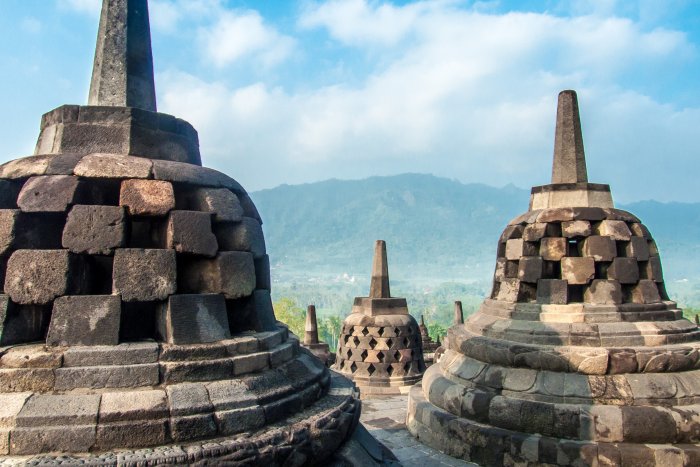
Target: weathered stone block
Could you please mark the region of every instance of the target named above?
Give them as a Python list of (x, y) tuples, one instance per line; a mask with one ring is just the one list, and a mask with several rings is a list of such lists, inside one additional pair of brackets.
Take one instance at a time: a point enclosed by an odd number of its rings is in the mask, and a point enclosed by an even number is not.
[(15, 303), (24, 304), (47, 304), (60, 295), (78, 294), (83, 290), (87, 289), (89, 284), (85, 268), (80, 257), (72, 254), (65, 250), (16, 250), (9, 259), (5, 281), (5, 290)]
[(144, 364), (158, 362), (159, 347), (156, 342), (133, 342), (131, 343), (124, 343), (114, 346), (97, 346), (73, 347), (66, 349), (63, 355), (63, 367), (102, 366)]
[(568, 289), (566, 280), (552, 279), (540, 279), (537, 283), (537, 302), (541, 304), (567, 304), (568, 300)]
[(534, 242), (538, 241), (544, 237), (555, 237), (560, 235), (561, 233), (559, 225), (555, 223), (535, 223), (526, 225), (523, 230), (522, 235), (523, 240), (530, 242)]
[(55, 370), (55, 389), (59, 391), (69, 391), (82, 388), (100, 389), (105, 388), (141, 388), (159, 385), (159, 367), (156, 363), (152, 364), (94, 367), (59, 368)]
[(167, 420), (142, 420), (135, 422), (128, 422), (101, 424), (97, 427), (95, 447), (100, 450), (120, 449), (129, 448), (141, 448), (147, 446), (157, 446), (165, 444), (168, 439)]
[(108, 392), (103, 394), (99, 410), (99, 423), (140, 420), (155, 419), (161, 418), (169, 416), (166, 394), (165, 390), (147, 390), (143, 391)]
[(226, 299), (234, 299), (250, 295), (256, 287), (256, 272), (252, 254), (247, 252), (220, 252), (214, 259), (198, 259), (187, 263), (179, 269), (180, 287), (183, 291), (197, 293), (223, 293)]
[(201, 294), (199, 295), (173, 295), (169, 297), (167, 304), (161, 306), (157, 318), (157, 327), (162, 339), (170, 344), (195, 344), (219, 341), (230, 337), (227, 313), (224, 297), (219, 294)]
[(114, 154), (105, 154), (95, 153), (83, 157), (74, 169), (74, 174), (78, 176), (97, 178), (140, 178), (145, 179), (150, 177), (153, 165), (151, 160), (145, 158)]
[(269, 367), (269, 354), (265, 352), (251, 354), (235, 357), (233, 360), (233, 367), (234, 375), (238, 376), (263, 370)]
[(185, 383), (167, 386), (166, 389), (170, 406), (170, 412), (172, 417), (190, 415), (213, 411), (213, 406), (210, 400), (210, 396), (204, 384), (200, 383)]
[(168, 181), (132, 179), (122, 181), (120, 192), (120, 206), (126, 207), (130, 215), (135, 216), (166, 216), (175, 206), (175, 198), (172, 184)]
[(215, 226), (215, 233), (219, 243), (220, 249), (226, 251), (250, 251), (256, 259), (266, 254), (266, 248), (262, 228), (259, 222), (253, 218), (243, 217), (241, 222), (237, 223), (223, 223)]
[(2, 209), (0, 212), (0, 256), (5, 254), (16, 245), (16, 236), (17, 220), (19, 216), (19, 210), (9, 209)]
[(578, 285), (587, 283), (594, 278), (595, 272), (595, 263), (593, 258), (587, 257), (564, 257), (561, 261), (561, 275), (562, 279), (567, 281), (568, 284)]
[(0, 357), (0, 366), (6, 368), (57, 368), (62, 366), (62, 356), (61, 352), (55, 352), (48, 350), (43, 346), (35, 345), (19, 346), (10, 349)]
[(110, 255), (115, 248), (123, 246), (125, 241), (124, 208), (112, 206), (76, 205), (70, 210), (62, 238), (62, 245), (74, 253), (80, 253)]
[(580, 237), (585, 237), (590, 236), (592, 231), (590, 222), (583, 220), (572, 221), (562, 222), (562, 235), (567, 238)]
[(237, 409), (228, 411), (221, 411), (214, 413), (219, 427), (219, 431), (221, 435), (230, 435), (259, 428), (264, 425), (266, 420), (265, 413), (262, 407), (258, 406), (241, 409)]
[(25, 427), (66, 426), (77, 425), (93, 425), (97, 423), (97, 418), (101, 395), (49, 395), (35, 394), (24, 406), (16, 418), (16, 427)]
[(217, 428), (214, 416), (212, 413), (209, 414), (194, 415), (181, 417), (172, 417), (170, 421), (170, 432), (174, 441), (182, 441), (213, 437), (217, 432)]
[(160, 180), (165, 180), (175, 182), (179, 182), (197, 185), (228, 188), (236, 193), (243, 195), (245, 191), (240, 184), (230, 177), (213, 169), (196, 165), (172, 161), (160, 160), (153, 160), (153, 166), (154, 178)]
[(82, 345), (88, 346), (99, 345), (117, 345), (119, 341), (119, 330), (121, 311), (121, 299), (117, 296), (111, 295), (109, 296), (65, 296), (57, 298), (54, 302), (52, 315), (47, 338), (47, 344), (63, 346)]
[(21, 392), (25, 391), (40, 392), (52, 391), (54, 386), (54, 369), (50, 368), (0, 368), (0, 392)]
[(608, 279), (616, 280), (623, 284), (635, 284), (639, 279), (639, 267), (636, 258), (615, 258), (607, 270)]
[(167, 247), (174, 249), (178, 252), (197, 254), (211, 257), (215, 256), (218, 248), (217, 240), (215, 236), (212, 232), (211, 223), (211, 215), (207, 213), (192, 211), (171, 211), (168, 220), (166, 239)]
[(75, 202), (80, 183), (77, 177), (65, 175), (53, 175), (49, 176), (43, 176), (33, 177), (28, 180), (23, 187), (19, 195), (17, 203), (20, 208), (23, 212), (64, 212)]
[(496, 280), (500, 281), (507, 278), (518, 278), (519, 261), (511, 261), (504, 258), (498, 258), (496, 264), (496, 268), (494, 276)]
[(243, 209), (237, 196), (231, 191), (225, 188), (199, 188), (192, 193), (191, 198), (192, 208), (196, 210), (212, 213), (216, 222), (241, 222), (243, 214)]
[(568, 242), (566, 238), (560, 237), (546, 237), (541, 240), (539, 252), (540, 256), (545, 260), (550, 261), (560, 261), (562, 257), (566, 256), (568, 251)]
[(121, 294), (123, 301), (146, 301), (163, 300), (176, 291), (176, 255), (174, 250), (148, 249), (119, 249), (115, 251), (113, 271), (113, 292)]
[(257, 405), (257, 398), (240, 379), (231, 379), (229, 380), (219, 381), (206, 384), (207, 391), (211, 402), (216, 411), (238, 409)]
[(625, 241), (629, 241), (631, 237), (631, 233), (629, 228), (625, 222), (621, 220), (602, 220), (596, 228), (596, 234), (603, 236), (609, 236), (616, 240)]
[(652, 237), (647, 227), (640, 223), (633, 223), (629, 225), (629, 227), (634, 236), (636, 236), (643, 237), (647, 239), (652, 239)]
[(652, 280), (656, 282), (663, 282), (663, 273), (662, 268), (661, 261), (659, 256), (650, 256), (647, 262), (640, 264), (640, 270), (642, 278)]
[(160, 373), (160, 377), (161, 383), (170, 384), (187, 382), (208, 381), (222, 380), (231, 378), (233, 371), (232, 361), (229, 359), (217, 359), (219, 360), (176, 362), (165, 362), (161, 364)]
[(518, 279), (522, 282), (535, 283), (542, 277), (543, 267), (543, 259), (538, 256), (530, 256), (526, 257), (522, 257), (519, 262)]
[(622, 289), (619, 282), (612, 280), (593, 280), (589, 286), (587, 286), (584, 292), (584, 300), (586, 303), (599, 304), (618, 304), (622, 303)]
[(581, 244), (581, 255), (585, 257), (591, 257), (596, 261), (603, 261), (608, 262), (613, 260), (617, 255), (617, 246), (615, 240), (608, 236), (590, 236), (585, 238)]
[(0, 346), (10, 345), (24, 343), (41, 340), (46, 328), (48, 317), (45, 308), (40, 306), (18, 306), (11, 302), (8, 295), (0, 295)]
[(256, 284), (255, 288), (258, 289), (271, 290), (271, 274), (269, 257), (268, 255), (264, 255), (260, 257), (255, 259), (254, 261), (256, 280)]
[(522, 239), (509, 239), (506, 244), (506, 250), (505, 255), (507, 259), (512, 260), (518, 260), (524, 256), (535, 256), (538, 254), (537, 243), (527, 242)]
[(259, 332), (268, 331), (277, 331), (277, 320), (276, 320), (269, 290), (256, 290), (253, 293), (252, 299), (255, 312), (253, 318), (255, 330)]
[(637, 261), (643, 262), (649, 260), (649, 247), (646, 239), (638, 236), (634, 236), (630, 238), (630, 242), (626, 244), (624, 248), (625, 252), (625, 256), (629, 257), (633, 257), (637, 259)]
[(650, 280), (642, 279), (635, 285), (631, 289), (629, 293), (630, 295), (630, 300), (634, 303), (642, 303), (646, 304), (653, 303), (659, 303), (661, 300), (656, 282)]
[(498, 293), (496, 299), (502, 301), (506, 301), (513, 302), (517, 301), (520, 291), (520, 287), (521, 285), (519, 279), (507, 279), (500, 282)]
[(10, 428), (14, 426), (15, 422), (15, 418), (21, 410), (32, 393), (28, 392), (23, 393), (5, 394), (0, 394), (0, 428)]
[(12, 430), (10, 441), (10, 454), (15, 455), (26, 455), (50, 452), (87, 452), (94, 446), (96, 429), (95, 424), (79, 426), (69, 424), (65, 426), (33, 428), (17, 428)]

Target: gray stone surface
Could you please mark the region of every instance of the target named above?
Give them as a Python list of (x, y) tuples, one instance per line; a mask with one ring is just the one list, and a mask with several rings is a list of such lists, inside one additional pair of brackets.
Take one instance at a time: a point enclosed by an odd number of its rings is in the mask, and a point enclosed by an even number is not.
[(5, 291), (16, 304), (35, 304), (39, 305), (48, 304), (57, 297), (74, 293), (78, 293), (87, 286), (88, 279), (85, 275), (86, 271), (79, 256), (70, 253), (66, 250), (17, 250), (10, 257), (5, 278)]
[(82, 158), (76, 166), (74, 170), (74, 174), (82, 177), (103, 178), (149, 178), (152, 170), (152, 161), (146, 158), (115, 154), (95, 153), (97, 154), (90, 154)]
[(54, 302), (52, 315), (47, 338), (47, 345), (69, 346), (80, 345), (90, 346), (95, 345), (117, 345), (119, 341), (119, 334), (121, 314), (121, 299), (117, 296), (109, 295), (107, 296), (65, 296), (57, 298)]
[(188, 263), (179, 269), (179, 284), (183, 291), (195, 293), (222, 293), (226, 299), (234, 299), (250, 295), (256, 287), (256, 270), (252, 254), (247, 252), (220, 252), (214, 259), (199, 259)]
[(79, 253), (108, 255), (112, 253), (115, 248), (124, 246), (125, 240), (125, 233), (124, 210), (120, 207), (111, 206), (75, 205), (69, 213), (62, 237), (62, 245), (74, 253)]
[(79, 178), (65, 175), (53, 175), (51, 176), (39, 176), (30, 178), (24, 185), (19, 195), (17, 203), (20, 209), (24, 212), (63, 212), (67, 211), (68, 207), (73, 204), (76, 199), (79, 186)]
[(24, 406), (16, 418), (16, 426), (21, 427), (89, 425), (96, 425), (101, 395), (43, 395), (39, 394), (32, 397)]
[(84, 367), (60, 368), (55, 370), (55, 389), (59, 391), (70, 391), (75, 389), (128, 388), (143, 388), (159, 385), (159, 367), (157, 363), (136, 365)]
[(140, 420), (153, 420), (169, 416), (168, 404), (165, 390), (154, 390), (113, 392), (102, 393), (102, 397), (99, 410), (99, 423)]
[(166, 239), (167, 248), (171, 248), (180, 253), (185, 253), (196, 254), (211, 257), (215, 256), (218, 248), (217, 239), (212, 232), (211, 219), (211, 214), (207, 213), (192, 211), (171, 211), (168, 220)]
[(218, 240), (220, 249), (224, 251), (250, 251), (257, 258), (262, 257), (266, 252), (265, 242), (261, 225), (257, 220), (247, 217), (243, 217), (241, 222), (237, 223), (222, 223), (214, 226), (214, 231)]
[(142, 364), (158, 362), (159, 348), (157, 342), (134, 342), (132, 343), (124, 343), (114, 346), (76, 346), (66, 349), (63, 355), (63, 367), (101, 366)]
[(594, 259), (589, 257), (566, 257), (561, 259), (561, 278), (571, 284), (586, 284), (595, 277), (595, 272)]
[(576, 93), (572, 91), (564, 91), (559, 94), (557, 112), (554, 151), (554, 160), (552, 172), (552, 184), (563, 183), (584, 183), (588, 181), (583, 141)]
[(228, 321), (224, 297), (219, 294), (193, 294), (183, 295), (171, 295), (166, 304), (161, 306), (157, 315), (157, 325), (158, 331), (163, 341), (173, 344), (198, 344), (219, 341), (230, 337)]
[(172, 183), (166, 181), (131, 179), (122, 181), (120, 192), (120, 205), (126, 207), (130, 215), (135, 216), (166, 216), (175, 206), (175, 198)]
[(243, 209), (237, 196), (231, 191), (225, 188), (198, 188), (192, 193), (191, 198), (192, 208), (196, 210), (213, 213), (215, 222), (241, 222), (243, 214)]
[(19, 210), (11, 209), (2, 209), (0, 212), (0, 255), (5, 255), (16, 245), (16, 238), (17, 220), (19, 216)]
[(271, 290), (271, 273), (269, 255), (264, 255), (254, 260), (256, 279), (256, 283), (255, 288), (260, 289)]
[(150, 36), (150, 29), (147, 0), (112, 0), (104, 3), (99, 29), (89, 96), (89, 104), (96, 106), (108, 106), (135, 107), (156, 112), (156, 99)]
[(123, 301), (144, 301), (163, 300), (176, 291), (176, 264), (175, 251), (160, 249), (117, 249), (114, 256), (113, 285), (113, 293), (120, 293)]

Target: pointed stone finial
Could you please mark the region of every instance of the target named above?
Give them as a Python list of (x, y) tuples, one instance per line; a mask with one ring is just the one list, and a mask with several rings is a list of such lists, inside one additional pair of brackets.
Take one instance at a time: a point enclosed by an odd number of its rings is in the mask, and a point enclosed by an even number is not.
[(133, 107), (156, 112), (156, 100), (148, 7), (148, 0), (103, 0), (89, 99), (89, 106), (110, 106)]
[(308, 305), (307, 310), (305, 327), (304, 345), (318, 344), (319, 342), (316, 312), (315, 305)]
[(584, 148), (576, 92), (572, 90), (561, 91), (558, 97), (558, 103), (555, 136), (553, 169), (552, 174), (552, 184), (573, 183), (584, 183), (588, 182)]
[(462, 303), (461, 301), (455, 301), (454, 304), (454, 324), (463, 324), (464, 322)]
[(369, 298), (390, 298), (390, 292), (388, 266), (387, 257), (386, 244), (384, 240), (377, 240), (375, 244), (375, 248), (372, 271), (371, 284)]
[(695, 318), (695, 322), (697, 326), (700, 326), (700, 315), (697, 315), (696, 313)]
[(440, 335), (438, 334), (436, 338), (436, 343), (437, 347), (441, 346)]
[(421, 320), (420, 324), (421, 326), (425, 326), (424, 317), (423, 313), (422, 315), (421, 313)]

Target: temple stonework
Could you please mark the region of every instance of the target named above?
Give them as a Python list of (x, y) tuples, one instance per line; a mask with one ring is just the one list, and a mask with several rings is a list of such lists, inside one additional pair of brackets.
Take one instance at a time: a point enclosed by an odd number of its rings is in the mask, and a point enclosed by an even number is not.
[(588, 183), (576, 94), (566, 90), (559, 95), (552, 184), (533, 188), (529, 211), (510, 222), (499, 239), (492, 294), (466, 323), (450, 327), (443, 357), (426, 372), (421, 385), (414, 386), (409, 396), (408, 428), (419, 440), (459, 458), (490, 466), (505, 465), (700, 465), (700, 342), (700, 331), (695, 323), (688, 322), (666, 293), (658, 249), (648, 229), (633, 214), (614, 208), (609, 186)]
[(434, 361), (435, 353), (439, 346), (438, 342), (433, 341), (429, 334), (428, 328), (425, 324), (423, 315), (421, 315), (421, 321), (419, 325), (419, 329), (421, 336), (423, 354), (426, 367), (430, 366)]
[(315, 305), (309, 305), (307, 308), (307, 312), (305, 320), (305, 333), (303, 341), (301, 345), (310, 351), (313, 355), (324, 363), (324, 365), (329, 366), (332, 364), (332, 355), (330, 352), (329, 345), (319, 339), (316, 311)]
[(104, 0), (88, 106), (62, 106), (43, 116), (35, 155), (0, 165), (0, 463), (4, 465), (214, 465), (297, 465), (326, 462), (355, 429), (360, 408), (350, 381), (331, 374), (322, 363), (300, 347), (297, 339), (276, 323), (270, 296), (270, 268), (259, 214), (245, 190), (228, 175), (201, 166), (197, 133), (188, 122), (156, 111), (147, 1), (143, 0)]
[(417, 322), (409, 313), (405, 299), (391, 297), (389, 279), (386, 246), (385, 241), (377, 240), (375, 248), (369, 297), (356, 297), (351, 314), (344, 321), (339, 341), (336, 362), (332, 368), (353, 379), (360, 390), (361, 395), (407, 393), (410, 387), (421, 379), (425, 370), (425, 366), (421, 344), (421, 335)]

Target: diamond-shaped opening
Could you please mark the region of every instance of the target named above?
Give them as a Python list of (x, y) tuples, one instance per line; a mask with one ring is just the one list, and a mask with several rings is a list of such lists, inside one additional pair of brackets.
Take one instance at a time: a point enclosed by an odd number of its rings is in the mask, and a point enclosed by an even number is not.
[(379, 336), (382, 337), (385, 331), (385, 328), (384, 327), (380, 327), (378, 333)]
[(355, 362), (353, 362), (350, 367), (351, 372), (353, 373), (357, 370), (357, 366)]
[(353, 342), (355, 346), (359, 345), (360, 342), (358, 337), (356, 336), (353, 337)]
[(368, 366), (368, 372), (371, 377), (376, 370), (373, 364), (370, 363)]
[(380, 362), (383, 362), (384, 360), (385, 355), (384, 354), (382, 351), (380, 351), (377, 353), (377, 357)]
[(374, 349), (378, 342), (373, 338), (372, 337), (369, 343), (371, 349)]
[(408, 373), (410, 369), (411, 364), (409, 363), (411, 362), (408, 362), (403, 365), (404, 372)]
[(404, 345), (404, 347), (408, 347), (410, 343), (410, 341), (408, 337), (405, 337), (403, 341)]
[(393, 342), (394, 341), (390, 338), (386, 340), (387, 347), (391, 348), (390, 347), (392, 346)]
[(394, 359), (397, 361), (399, 361), (401, 356), (400, 352), (397, 350), (394, 354)]
[(387, 369), (388, 376), (391, 377), (393, 373), (394, 369), (393, 370), (393, 365), (389, 365)]
[(364, 327), (361, 332), (363, 336), (367, 336), (369, 333), (369, 331), (367, 327)]
[(363, 361), (367, 358), (368, 354), (367, 350), (363, 350), (360, 356), (361, 356), (361, 357)]
[(344, 344), (347, 344), (350, 337), (349, 335), (345, 335), (343, 339), (344, 339)]
[(399, 336), (400, 334), (400, 329), (398, 328), (394, 328), (394, 332), (395, 336)]

